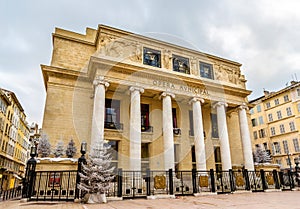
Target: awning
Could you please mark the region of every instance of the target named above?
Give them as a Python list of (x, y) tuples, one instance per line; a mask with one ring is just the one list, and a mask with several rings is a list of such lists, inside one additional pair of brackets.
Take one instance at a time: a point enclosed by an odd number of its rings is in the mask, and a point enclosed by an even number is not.
[(22, 178), (16, 174), (13, 174), (13, 176), (20, 180), (22, 180)]

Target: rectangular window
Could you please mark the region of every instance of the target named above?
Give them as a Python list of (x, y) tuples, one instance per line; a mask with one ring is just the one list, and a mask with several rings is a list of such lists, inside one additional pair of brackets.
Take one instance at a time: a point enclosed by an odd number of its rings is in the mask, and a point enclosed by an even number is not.
[(254, 109), (252, 108), (251, 107), (250, 112), (251, 115), (254, 114)]
[(283, 141), (284, 153), (287, 154), (289, 153), (288, 143), (287, 140), (285, 140)]
[(278, 119), (282, 119), (282, 116), (281, 111), (277, 111), (277, 117)]
[(266, 135), (265, 134), (265, 130), (263, 129), (261, 129), (257, 132), (259, 132), (259, 136), (260, 138), (264, 138)]
[(293, 141), (295, 152), (300, 152), (299, 144), (298, 139), (299, 138), (294, 138)]
[(298, 103), (297, 106), (298, 111), (300, 114), (300, 103)]
[(142, 143), (141, 146), (141, 169), (143, 173), (145, 173), (147, 169), (151, 168), (150, 167), (149, 160), (149, 143)]
[(287, 116), (291, 116), (292, 114), (291, 107), (287, 107), (289, 108), (286, 108)]
[(257, 105), (257, 111), (258, 113), (261, 112), (261, 106), (259, 105)]
[(281, 154), (281, 150), (280, 145), (278, 142), (275, 142), (273, 143), (275, 154)]
[(300, 89), (297, 89), (297, 96), (300, 97)]
[(253, 128), (254, 127), (258, 125), (257, 120), (256, 118), (252, 119), (251, 120)]
[(257, 131), (254, 131), (253, 133), (254, 139), (257, 139), (258, 138)]
[(211, 114), (211, 118), (212, 130), (212, 138), (219, 138), (218, 129), (217, 119), (217, 115), (215, 114)]
[(270, 102), (267, 102), (266, 104), (266, 108), (270, 108), (271, 106)]
[(268, 113), (268, 118), (269, 122), (272, 122), (273, 121), (273, 117), (271, 112), (269, 115)]
[(295, 131), (295, 125), (293, 121), (291, 122), (289, 122), (290, 130), (291, 131)]
[(268, 150), (268, 146), (266, 142), (264, 144), (263, 142), (264, 150), (268, 151), (266, 150)]
[(259, 116), (259, 123), (260, 125), (264, 124), (263, 117), (261, 116)]
[(175, 55), (173, 55), (172, 58), (173, 67), (173, 71), (179, 72), (187, 74), (190, 74), (190, 68), (189, 59), (187, 58)]
[(189, 110), (189, 123), (190, 125), (189, 136), (194, 136), (194, 132), (193, 119), (193, 111), (191, 110)]
[(279, 99), (275, 99), (274, 102), (275, 105), (279, 105)]
[(275, 128), (276, 127), (271, 127), (270, 130), (271, 130), (271, 134), (272, 136), (276, 135)]
[(280, 132), (281, 134), (285, 133), (285, 129), (284, 124), (280, 124)]
[(119, 100), (105, 99), (105, 125), (104, 123), (105, 128), (116, 129), (121, 129), (120, 120), (120, 102)]
[(108, 152), (110, 154), (111, 158), (111, 163), (114, 168), (114, 173), (117, 173), (118, 167), (118, 141), (114, 140), (106, 140), (104, 146), (105, 146), (109, 147)]
[(289, 99), (288, 95), (285, 95), (284, 98), (284, 102), (288, 102), (289, 100)]
[(214, 147), (214, 155), (216, 170), (217, 173), (222, 171), (221, 156), (221, 154), (220, 147)]
[(214, 79), (213, 70), (213, 66), (211, 64), (200, 62), (200, 76), (204, 78), (213, 79)]
[(143, 64), (152, 66), (161, 68), (161, 52), (158, 50), (156, 50), (144, 47), (143, 52)]
[(152, 131), (152, 127), (150, 126), (149, 115), (149, 104), (141, 104), (141, 131), (143, 132), (147, 132)]

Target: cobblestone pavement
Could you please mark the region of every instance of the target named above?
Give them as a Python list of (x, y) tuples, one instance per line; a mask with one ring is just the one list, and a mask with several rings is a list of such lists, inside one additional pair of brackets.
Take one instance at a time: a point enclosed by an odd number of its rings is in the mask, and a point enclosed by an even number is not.
[(62, 209), (196, 209), (227, 208), (258, 209), (262, 208), (271, 209), (283, 208), (294, 209), (300, 209), (300, 191), (286, 191), (284, 192), (268, 192), (252, 193), (230, 194), (215, 195), (194, 197), (190, 196), (179, 197), (175, 199), (163, 199), (151, 200), (141, 199), (117, 201), (110, 201), (106, 204), (86, 204), (58, 202), (20, 202), (20, 200), (15, 200), (0, 202), (0, 209), (39, 209), (43, 208)]

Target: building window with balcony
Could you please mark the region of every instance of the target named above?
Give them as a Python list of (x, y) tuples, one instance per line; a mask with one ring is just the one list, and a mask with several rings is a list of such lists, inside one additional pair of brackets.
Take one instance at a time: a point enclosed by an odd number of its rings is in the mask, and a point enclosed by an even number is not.
[(144, 47), (143, 52), (143, 64), (148, 65), (155, 67), (159, 67), (160, 69), (161, 65), (161, 52), (158, 50), (156, 50)]
[(295, 125), (293, 121), (291, 122), (289, 122), (290, 130), (291, 131), (295, 131)]
[(200, 62), (200, 76), (204, 78), (213, 79), (214, 79), (213, 70), (213, 66), (211, 64)]
[(269, 115), (268, 113), (268, 118), (269, 122), (272, 122), (273, 121), (273, 117), (271, 112)]
[(300, 152), (299, 144), (298, 139), (299, 138), (294, 138), (293, 141), (295, 152)]
[(289, 153), (288, 143), (287, 140), (285, 140), (283, 141), (284, 153), (287, 154)]
[(289, 100), (289, 99), (288, 95), (285, 95), (284, 98), (284, 102), (288, 102)]
[(150, 127), (149, 112), (149, 104), (141, 104), (141, 131), (144, 132), (151, 132), (153, 131), (151, 125)]
[(271, 134), (272, 136), (276, 135), (275, 128), (276, 127), (272, 127), (270, 128)]
[(278, 142), (274, 142), (273, 145), (273, 150), (274, 154), (281, 154), (281, 150), (280, 145)]
[(282, 117), (281, 111), (277, 111), (277, 116), (278, 120), (283, 118)]
[(119, 100), (105, 99), (105, 122), (104, 127), (110, 129), (123, 129), (122, 124), (120, 124), (120, 102)]
[(173, 134), (176, 135), (181, 135), (181, 130), (182, 129), (178, 128), (177, 119), (176, 108), (172, 108), (172, 112), (173, 126)]
[(211, 118), (212, 130), (212, 138), (219, 138), (218, 131), (217, 115), (218, 114), (211, 114)]
[(189, 59), (187, 58), (175, 55), (172, 56), (173, 67), (173, 71), (179, 72), (187, 74), (190, 74), (190, 70)]
[(286, 108), (287, 116), (291, 116), (292, 114), (291, 107), (287, 107), (289, 108)]
[(285, 133), (285, 129), (284, 124), (280, 124), (280, 132), (281, 134)]
[(274, 102), (275, 105), (279, 105), (279, 99), (275, 99)]
[(267, 102), (266, 104), (266, 108), (270, 108), (271, 106), (270, 102)]

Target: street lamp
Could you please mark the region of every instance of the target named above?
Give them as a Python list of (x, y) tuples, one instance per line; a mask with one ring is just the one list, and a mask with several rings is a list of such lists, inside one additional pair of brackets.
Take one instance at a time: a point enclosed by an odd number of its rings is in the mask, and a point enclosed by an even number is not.
[(287, 154), (289, 163), (290, 171), (291, 173), (292, 171), (292, 165), (290, 157), (290, 156), (293, 154), (289, 153)]

